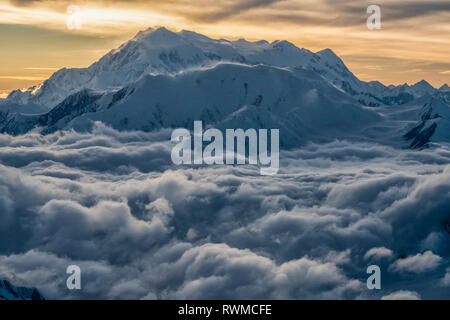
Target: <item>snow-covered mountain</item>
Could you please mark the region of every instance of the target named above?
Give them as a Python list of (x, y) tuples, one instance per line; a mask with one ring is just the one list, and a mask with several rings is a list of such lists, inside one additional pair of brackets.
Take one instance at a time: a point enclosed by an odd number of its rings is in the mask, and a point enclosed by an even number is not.
[(172, 32), (164, 28), (141, 31), (135, 37), (118, 48), (110, 52), (89, 67), (82, 69), (60, 69), (39, 87), (33, 87), (24, 92), (15, 91), (10, 94), (7, 100), (21, 104), (32, 102), (36, 104), (53, 107), (69, 95), (83, 88), (87, 88), (95, 90), (114, 90), (133, 83), (143, 76), (150, 74), (173, 74), (193, 68), (211, 67), (219, 62), (227, 61), (253, 64), (260, 63), (277, 66), (295, 66), (303, 64), (315, 54), (303, 49), (299, 49), (286, 41), (280, 41), (271, 43), (263, 42), (250, 43), (244, 40), (232, 41), (211, 39), (196, 33), (184, 31), (178, 33)]
[(278, 67), (300, 67), (317, 72), (334, 85), (343, 90), (364, 105), (372, 106), (408, 102), (425, 92), (438, 91), (423, 81), (409, 88), (377, 86), (361, 81), (350, 72), (341, 59), (328, 49), (314, 53), (308, 50), (299, 48), (287, 41), (275, 41), (271, 43), (264, 41), (251, 42), (244, 40), (230, 41), (222, 39), (216, 40), (191, 31), (173, 32), (163, 28), (140, 31), (135, 37), (107, 54), (87, 68), (60, 69), (41, 85), (32, 87), (25, 91), (15, 90), (9, 95), (5, 102), (17, 104), (31, 104), (44, 106), (49, 109), (55, 106), (71, 94), (85, 88), (104, 91), (115, 90), (131, 84), (146, 75), (174, 74), (195, 68), (208, 68), (220, 62), (235, 62), (252, 65), (261, 64)]
[[(44, 133), (73, 128), (84, 131), (96, 120), (122, 130), (136, 129), (150, 131), (165, 127), (191, 127), (194, 120), (202, 120), (207, 124), (221, 128), (232, 127), (270, 127), (283, 128), (282, 142), (286, 146), (294, 146), (305, 141), (357, 137), (378, 140), (382, 138), (394, 143), (401, 141), (413, 147), (421, 147), (430, 141), (450, 141), (446, 132), (450, 131), (448, 111), (450, 100), (450, 91), (447, 85), (437, 90), (425, 81), (412, 85), (386, 86), (377, 81), (363, 82), (353, 75), (340, 58), (329, 49), (314, 53), (285, 41), (275, 42), (214, 39), (189, 31), (173, 32), (163, 28), (140, 31), (134, 38), (107, 54), (88, 68), (59, 70), (40, 86), (35, 86), (23, 92), (19, 90), (12, 92), (5, 101), (0, 102), (0, 132), (19, 134), (38, 128)], [(427, 99), (431, 99), (430, 105), (437, 116), (426, 120), (422, 111)], [(401, 110), (416, 110), (408, 113)]]
[(27, 132), (35, 127), (43, 127), (44, 133), (62, 129), (74, 128), (78, 130), (88, 129), (94, 121), (101, 121), (119, 130), (131, 130), (135, 129), (150, 131), (166, 127), (191, 127), (194, 120), (203, 120), (206, 125), (213, 125), (218, 128), (282, 128), (283, 133), (281, 143), (286, 146), (295, 146), (307, 141), (349, 137), (361, 131), (368, 125), (380, 120), (380, 116), (374, 111), (360, 105), (353, 99), (332, 85), (315, 72), (299, 68), (290, 70), (262, 65), (252, 66), (238, 64), (222, 63), (208, 69), (182, 73), (175, 76), (163, 75), (147, 75), (135, 83), (118, 91), (103, 93), (85, 89), (68, 97), (49, 112), (42, 115), (29, 115), (5, 114), (4, 126), (0, 130), (6, 132), (16, 134)]
[(381, 138), (382, 136), (385, 141), (393, 141), (401, 135), (409, 147), (415, 149), (424, 147), (430, 142), (450, 142), (450, 106), (444, 101), (438, 97), (430, 95), (425, 95), (408, 103), (394, 107), (378, 109), (385, 120), (380, 123), (380, 127), (372, 127), (370, 131), (365, 132), (370, 136)]
[(44, 296), (36, 288), (16, 287), (6, 280), (0, 280), (0, 300), (45, 300)]

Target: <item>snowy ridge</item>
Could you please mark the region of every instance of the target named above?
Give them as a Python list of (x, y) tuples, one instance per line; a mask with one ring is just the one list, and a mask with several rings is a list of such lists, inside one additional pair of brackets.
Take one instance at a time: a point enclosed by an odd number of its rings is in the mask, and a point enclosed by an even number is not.
[(377, 113), (362, 106), (312, 71), (300, 69), (294, 71), (262, 65), (252, 66), (222, 63), (210, 69), (187, 72), (173, 76), (166, 75), (146, 76), (137, 82), (123, 89), (108, 93), (101, 93), (88, 90), (83, 90), (70, 96), (45, 115), (24, 115), (12, 118), (11, 114), (5, 116), (10, 118), (0, 130), (12, 134), (24, 133), (40, 126), (46, 134), (57, 130), (74, 128), (78, 130), (88, 130), (96, 120), (121, 130), (137, 130), (152, 131), (167, 127), (191, 127), (194, 120), (203, 120), (205, 124), (224, 129), (229, 127), (252, 128), (283, 128), (282, 144), (293, 147), (306, 141), (313, 140), (317, 141), (348, 137), (361, 131), (366, 126), (380, 120)]
[(0, 280), (0, 300), (45, 300), (44, 296), (37, 289), (33, 288), (20, 287), (16, 287), (6, 280)]

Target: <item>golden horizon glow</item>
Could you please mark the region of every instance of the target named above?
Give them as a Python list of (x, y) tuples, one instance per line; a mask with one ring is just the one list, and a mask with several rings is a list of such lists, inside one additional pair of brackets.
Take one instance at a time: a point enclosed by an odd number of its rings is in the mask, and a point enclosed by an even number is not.
[[(433, 7), (419, 0), (379, 0), (382, 11), (382, 29), (373, 31), (366, 29), (366, 1), (348, 1), (337, 7), (330, 7), (329, 0), (228, 0), (200, 0), (196, 1), (180, 0), (127, 1), (56, 1), (52, 0), (16, 1), (0, 0), (0, 43), (4, 44), (0, 48), (0, 97), (12, 90), (38, 84), (62, 67), (87, 67), (107, 52), (133, 37), (138, 31), (157, 26), (164, 26), (175, 31), (187, 29), (215, 38), (258, 40), (264, 39), (270, 41), (285, 39), (298, 46), (315, 52), (330, 47), (359, 79), (366, 81), (377, 80), (385, 84), (412, 84), (424, 79), (436, 87), (450, 82), (450, 8), (443, 0), (441, 6)], [(76, 5), (80, 8), (81, 30), (71, 30), (67, 29), (68, 5)], [(416, 7), (423, 11), (406, 16), (400, 9), (402, 4)], [(387, 12), (384, 20), (383, 9)]]

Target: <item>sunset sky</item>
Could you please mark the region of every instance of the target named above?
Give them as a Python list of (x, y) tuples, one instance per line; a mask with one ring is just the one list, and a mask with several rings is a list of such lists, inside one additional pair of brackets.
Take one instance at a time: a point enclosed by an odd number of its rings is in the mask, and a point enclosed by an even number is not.
[[(13, 89), (26, 87), (43, 81), (61, 67), (86, 67), (110, 50), (135, 35), (137, 31), (157, 26), (164, 26), (175, 31), (188, 29), (214, 37), (233, 39), (244, 37), (248, 40), (270, 40), (285, 39), (314, 52), (329, 47), (340, 56), (351, 70), (362, 80), (378, 80), (386, 84), (414, 83), (423, 79), (438, 87), (445, 83), (450, 83), (450, 0), (379, 0), (375, 2), (363, 0), (163, 0), (138, 1), (108, 0), (103, 1), (29, 0), (0, 0), (0, 95), (4, 96)], [(380, 5), (382, 12), (382, 30), (368, 30), (366, 25), (367, 7), (371, 4)], [(71, 5), (77, 5), (81, 10), (81, 29), (69, 30), (66, 23), (68, 18), (67, 8)]]

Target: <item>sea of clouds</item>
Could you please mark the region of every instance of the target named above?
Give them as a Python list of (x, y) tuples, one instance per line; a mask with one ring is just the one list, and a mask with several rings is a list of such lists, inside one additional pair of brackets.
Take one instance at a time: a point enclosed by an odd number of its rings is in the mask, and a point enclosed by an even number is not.
[[(45, 136), (35, 133), (18, 136), (0, 135), (0, 278), (10, 279), (14, 284), (38, 287), (47, 298), (66, 299), (94, 298), (99, 299), (197, 299), (201, 298), (258, 299), (357, 299), (361, 298), (406, 299), (450, 298), (450, 146), (436, 146), (420, 151), (402, 150), (376, 144), (339, 141), (321, 145), (311, 144), (296, 150), (282, 152), (280, 156), (280, 172), (273, 176), (262, 176), (256, 166), (173, 166), (171, 160), (170, 129), (156, 133), (118, 132), (98, 122), (90, 133), (60, 132)], [(82, 269), (82, 290), (72, 292), (66, 288), (66, 268), (74, 263)], [(382, 289), (370, 291), (366, 286), (366, 267), (372, 264), (380, 265)]]

